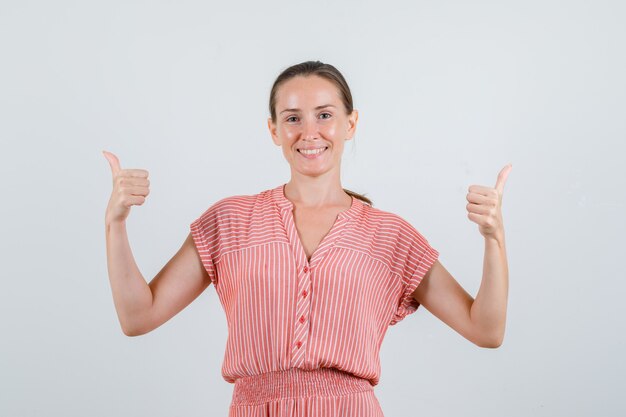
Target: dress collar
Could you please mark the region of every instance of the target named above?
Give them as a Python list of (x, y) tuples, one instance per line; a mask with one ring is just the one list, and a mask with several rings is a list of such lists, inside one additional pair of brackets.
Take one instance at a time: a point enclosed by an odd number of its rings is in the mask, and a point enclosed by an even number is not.
[[(288, 199), (286, 197), (284, 193), (286, 183), (278, 186), (271, 190), (271, 194), (272, 198), (278, 207), (282, 210), (289, 210), (293, 211), (294, 207), (293, 203)], [(366, 204), (359, 199), (355, 197), (351, 196), (352, 199), (352, 203), (349, 209), (343, 211), (338, 214), (338, 218), (342, 218), (351, 219), (360, 215), (364, 208), (365, 205)]]

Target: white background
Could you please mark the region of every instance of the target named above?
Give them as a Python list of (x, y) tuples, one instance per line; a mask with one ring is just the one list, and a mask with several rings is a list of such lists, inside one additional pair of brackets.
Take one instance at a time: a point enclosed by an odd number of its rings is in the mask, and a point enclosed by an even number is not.
[(498, 173), (509, 161), (514, 165), (504, 189), (503, 208), (510, 275), (506, 337), (500, 349), (480, 349), (422, 308), (389, 330), (381, 349), (382, 376), (374, 390), (387, 417), (422, 416), (625, 416), (623, 392), (626, 385), (624, 279), (626, 180), (623, 169), (626, 122), (626, 6), (620, 1), (276, 1), (252, 2), (172, 1), (5, 1), (0, 2), (1, 277), (0, 300), (0, 416), (226, 416), (233, 388), (220, 375), (227, 333), (225, 317), (213, 285), (181, 313), (149, 334), (133, 338), (124, 335), (117, 320), (106, 268), (104, 213), (112, 188), (110, 168), (101, 151), (106, 149), (118, 155), (123, 167), (149, 170), (152, 190), (145, 205), (132, 208), (127, 224), (134, 257), (149, 282), (181, 246), (194, 219), (213, 203), (226, 196), (257, 193), (289, 181), (289, 166), (267, 132), (269, 90), (276, 76), (286, 67), (309, 59), (334, 64), (347, 78), (360, 116), (356, 135), (346, 146), (342, 167), (342, 186), (371, 197), (374, 206), (406, 217), (441, 254), (440, 261), (474, 297), (481, 282), (484, 247), (477, 225), (467, 218), (465, 193), (471, 184), (494, 186)]

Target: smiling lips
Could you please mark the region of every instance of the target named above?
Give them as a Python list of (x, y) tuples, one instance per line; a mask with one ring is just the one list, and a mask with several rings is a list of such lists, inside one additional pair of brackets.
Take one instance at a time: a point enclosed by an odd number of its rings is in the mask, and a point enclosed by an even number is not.
[(298, 152), (308, 159), (312, 159), (315, 158), (324, 152), (328, 147), (321, 147), (323, 148), (305, 149), (298, 149)]

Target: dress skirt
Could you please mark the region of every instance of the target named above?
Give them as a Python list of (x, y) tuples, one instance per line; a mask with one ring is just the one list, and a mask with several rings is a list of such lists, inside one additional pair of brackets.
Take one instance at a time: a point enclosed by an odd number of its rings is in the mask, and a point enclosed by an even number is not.
[(321, 368), (313, 370), (305, 370), (298, 368), (292, 368), (284, 371), (276, 371), (237, 379), (234, 386), (232, 401), (229, 410), (229, 417), (384, 417), (381, 407), (374, 393), (373, 387), (368, 380), (333, 368)]

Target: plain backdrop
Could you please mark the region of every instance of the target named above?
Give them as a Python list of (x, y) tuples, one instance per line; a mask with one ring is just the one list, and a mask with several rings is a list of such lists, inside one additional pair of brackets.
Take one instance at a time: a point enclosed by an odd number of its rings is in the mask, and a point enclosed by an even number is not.
[(514, 164), (504, 189), (503, 208), (510, 277), (506, 337), (499, 349), (479, 349), (423, 308), (388, 330), (381, 352), (382, 375), (375, 392), (387, 417), (508, 416), (622, 416), (626, 414), (623, 392), (626, 387), (624, 279), (626, 180), (623, 170), (626, 133), (626, 5), (619, 1), (247, 1), (0, 1), (1, 278), (0, 297), (0, 416), (227, 416), (233, 388), (220, 375), (227, 333), (225, 316), (213, 285), (173, 319), (148, 334), (132, 338), (123, 334), (116, 315), (107, 273), (104, 215), (112, 187), (110, 167), (101, 152), (104, 148), (120, 157), (122, 167), (148, 169), (152, 188), (145, 205), (132, 208), (127, 224), (132, 251), (143, 275), (149, 282), (179, 248), (189, 232), (189, 224), (216, 201), (227, 196), (257, 193), (289, 181), (289, 166), (267, 131), (269, 90), (276, 76), (286, 67), (310, 59), (334, 64), (346, 77), (360, 115), (356, 135), (345, 149), (342, 166), (342, 186), (371, 197), (375, 207), (396, 213), (411, 222), (440, 253), (440, 261), (473, 297), (481, 283), (484, 248), (478, 226), (467, 218), (465, 195), (470, 184), (494, 186), (499, 171), (508, 163)]

